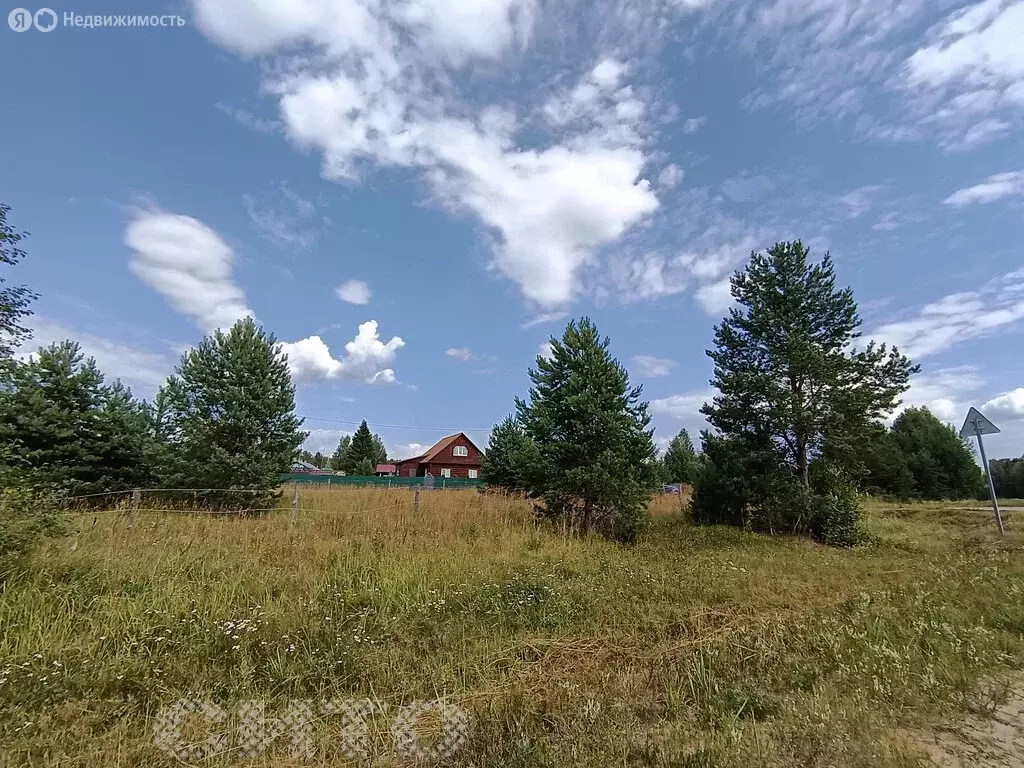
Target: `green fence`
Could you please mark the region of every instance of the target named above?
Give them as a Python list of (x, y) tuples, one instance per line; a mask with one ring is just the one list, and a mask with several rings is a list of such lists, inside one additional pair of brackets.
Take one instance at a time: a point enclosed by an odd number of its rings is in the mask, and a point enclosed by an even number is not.
[[(291, 473), (281, 475), (282, 483), (295, 483), (342, 487), (382, 487), (387, 488), (424, 487), (425, 477), (378, 477), (356, 476), (322, 475), (298, 473)], [(475, 488), (482, 485), (482, 481), (478, 479), (433, 477), (434, 489), (460, 489)]]

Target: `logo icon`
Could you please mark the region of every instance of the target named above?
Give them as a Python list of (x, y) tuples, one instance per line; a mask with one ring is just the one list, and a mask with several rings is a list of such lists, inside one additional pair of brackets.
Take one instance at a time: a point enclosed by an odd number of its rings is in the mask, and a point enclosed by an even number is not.
[(32, 27), (33, 21), (33, 14), (29, 10), (22, 8), (16, 8), (11, 10), (8, 16), (8, 22), (9, 26), (13, 31), (20, 32), (26, 31)]
[(51, 8), (42, 8), (36, 11), (33, 19), (35, 28), (41, 32), (48, 32), (53, 30), (57, 25), (57, 15)]

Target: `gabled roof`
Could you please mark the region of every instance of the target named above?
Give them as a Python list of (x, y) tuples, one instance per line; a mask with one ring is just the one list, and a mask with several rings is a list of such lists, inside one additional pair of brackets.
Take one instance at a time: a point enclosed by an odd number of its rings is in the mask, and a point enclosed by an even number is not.
[(374, 472), (381, 473), (385, 473), (394, 472), (396, 468), (394, 464), (377, 464)]
[(460, 437), (474, 447), (479, 453), (483, 453), (475, 443), (465, 433), (461, 432), (444, 437), (429, 449), (426, 453), (403, 460), (400, 463), (415, 461), (419, 463), (427, 463), (433, 460), (437, 455), (448, 447)]

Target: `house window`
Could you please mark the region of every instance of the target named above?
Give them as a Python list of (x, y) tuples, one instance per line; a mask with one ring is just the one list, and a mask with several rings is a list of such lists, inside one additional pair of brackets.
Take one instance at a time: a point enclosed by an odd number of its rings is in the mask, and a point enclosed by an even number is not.
[(468, 450), (466, 446), (460, 446), (455, 446), (453, 450), (453, 456), (459, 456), (464, 457), (468, 456)]
[(478, 477), (478, 470), (474, 469), (469, 469), (468, 472), (468, 477), (471, 479), (477, 479)]
[(443, 468), (439, 471), (441, 471), (441, 477), (446, 478), (450, 478), (451, 476), (451, 469), (447, 468)]

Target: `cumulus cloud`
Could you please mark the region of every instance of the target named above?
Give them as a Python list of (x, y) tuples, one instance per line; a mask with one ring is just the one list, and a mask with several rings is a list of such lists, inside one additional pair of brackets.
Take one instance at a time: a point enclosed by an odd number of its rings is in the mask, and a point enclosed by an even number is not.
[(902, 352), (914, 359), (927, 357), (969, 340), (1006, 330), (1024, 319), (1024, 270), (1018, 270), (991, 281), (978, 290), (950, 294), (924, 306), (911, 317), (882, 325), (868, 336), (898, 346)]
[(341, 301), (356, 305), (365, 305), (369, 303), (371, 296), (370, 288), (366, 282), (357, 280), (348, 280), (336, 289), (336, 294)]
[(230, 327), (236, 320), (253, 314), (246, 304), (244, 293), (233, 282), (234, 251), (214, 230), (192, 217), (155, 211), (139, 211), (125, 231), (125, 242), (135, 253), (129, 267), (137, 276), (168, 299), (174, 308), (189, 317), (205, 332)]
[(949, 205), (962, 206), (978, 203), (988, 203), (1009, 196), (1024, 195), (1024, 170), (996, 174), (991, 176), (985, 181), (970, 187), (963, 188), (950, 195), (944, 202)]
[(292, 375), (299, 380), (328, 379), (352, 379), (371, 384), (391, 384), (397, 381), (393, 368), (388, 367), (395, 361), (397, 351), (406, 344), (401, 338), (396, 336), (385, 342), (379, 337), (377, 321), (371, 320), (360, 325), (356, 337), (345, 345), (345, 355), (339, 359), (334, 357), (321, 337), (316, 335), (294, 342), (281, 343), (281, 349), (287, 354)]
[(546, 360), (551, 360), (553, 355), (553, 348), (551, 342), (544, 342), (539, 345), (537, 354), (542, 358)]
[(614, 57), (600, 57), (574, 87), (551, 96), (543, 114), (562, 129), (556, 140), (525, 147), (518, 139), (523, 126), (515, 113), (503, 107), (472, 108), (453, 89), (457, 70), (471, 60), (495, 59), (529, 39), (537, 7), (532, 0), (478, 0), (470, 4), (420, 0), (397, 4), (311, 0), (287, 7), (274, 0), (196, 0), (198, 26), (209, 38), (244, 55), (280, 53), (309, 44), (317, 49), (316, 57), (294, 57), (266, 70), (265, 91), (277, 99), (286, 133), (296, 145), (321, 152), (325, 178), (357, 181), (363, 170), (377, 166), (402, 166), (421, 170), (439, 200), (452, 209), (471, 213), (494, 235), (493, 268), (519, 285), (525, 298), (547, 312), (570, 301), (580, 289), (580, 274), (602, 247), (614, 241), (656, 209), (659, 201), (641, 172), (646, 163), (646, 104), (627, 82), (628, 68)]
[(910, 407), (926, 407), (938, 418), (948, 423), (954, 423), (963, 418), (970, 405), (968, 401), (971, 395), (977, 392), (984, 384), (984, 380), (975, 366), (958, 366), (927, 371), (915, 375), (911, 380), (911, 387), (903, 397), (901, 405), (892, 416), (893, 417)]
[(985, 403), (981, 409), (989, 418), (1006, 421), (1012, 421), (1024, 419), (1024, 388), (1018, 388), (996, 396)]
[(632, 359), (640, 376), (650, 378), (663, 377), (669, 375), (676, 364), (674, 360), (647, 355), (635, 355)]

